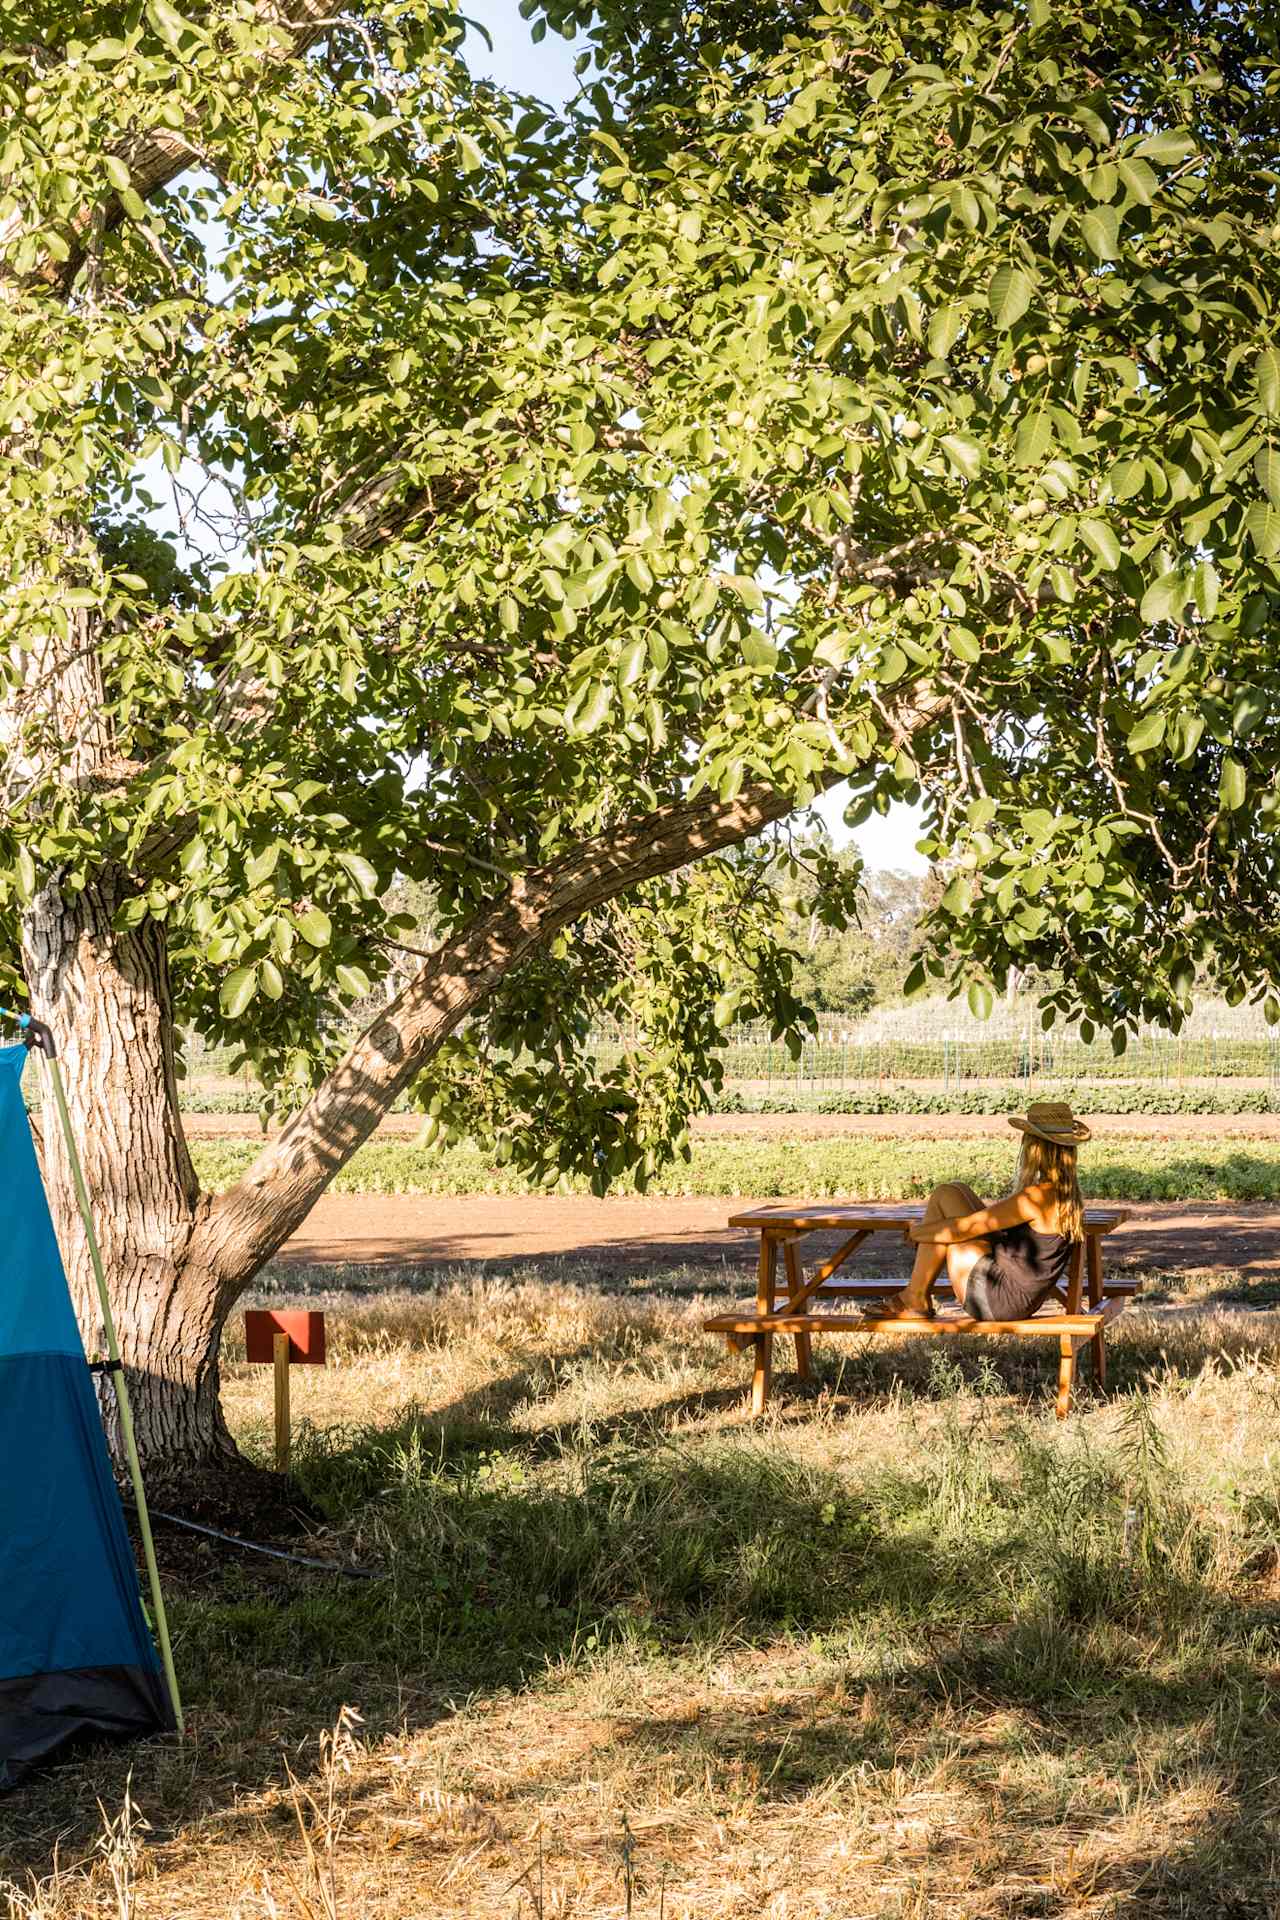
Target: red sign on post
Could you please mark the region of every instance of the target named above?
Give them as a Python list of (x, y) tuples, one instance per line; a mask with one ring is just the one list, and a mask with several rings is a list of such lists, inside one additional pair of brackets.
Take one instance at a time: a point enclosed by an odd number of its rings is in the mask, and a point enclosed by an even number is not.
[(265, 1310), (247, 1310), (244, 1316), (247, 1360), (251, 1363), (271, 1364), (275, 1356), (274, 1340), (277, 1334), (286, 1335), (289, 1342), (289, 1364), (325, 1365), (326, 1353), (325, 1320), (323, 1312), (306, 1310), (283, 1311)]
[(275, 1443), (277, 1472), (285, 1473), (289, 1470), (291, 1441), (289, 1370), (292, 1364), (324, 1365), (325, 1359), (325, 1323), (323, 1312), (307, 1310), (288, 1311), (248, 1310), (244, 1316), (247, 1360), (251, 1363), (273, 1364), (275, 1371)]

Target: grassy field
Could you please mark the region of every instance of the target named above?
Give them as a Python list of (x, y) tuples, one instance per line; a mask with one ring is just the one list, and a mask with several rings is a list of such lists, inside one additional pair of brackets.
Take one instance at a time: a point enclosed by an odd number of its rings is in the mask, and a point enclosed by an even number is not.
[[(927, 1139), (855, 1138), (781, 1140), (746, 1137), (694, 1139), (689, 1162), (678, 1160), (651, 1181), (647, 1191), (660, 1195), (775, 1197), (802, 1192), (812, 1198), (901, 1199), (926, 1195), (940, 1178), (940, 1144)], [(1099, 1199), (1145, 1201), (1174, 1200), (1280, 1201), (1280, 1141), (1259, 1139), (1247, 1143), (1163, 1140), (1117, 1134), (1094, 1140), (1081, 1154), (1081, 1183), (1086, 1196)], [(511, 1167), (498, 1167), (472, 1147), (420, 1147), (407, 1140), (376, 1140), (361, 1148), (332, 1184), (336, 1192), (449, 1194), (530, 1192), (529, 1184)], [(946, 1141), (945, 1177), (967, 1181), (987, 1195), (1008, 1190), (1017, 1149), (1009, 1142)], [(197, 1170), (207, 1187), (223, 1188), (245, 1171), (262, 1143), (245, 1140), (196, 1141), (191, 1146)], [(560, 1191), (587, 1190), (585, 1181), (563, 1181)]]
[[(13, 1919), (218, 1920), (489, 1920), (930, 1920), (1273, 1915), (1280, 1813), (1280, 1596), (1279, 1315), (1261, 1290), (1206, 1276), (1196, 1297), (1123, 1317), (1113, 1345), (1113, 1392), (1060, 1427), (1050, 1416), (1051, 1364), (1028, 1344), (844, 1343), (819, 1346), (816, 1394), (784, 1390), (759, 1427), (743, 1417), (743, 1363), (696, 1330), (708, 1303), (696, 1274), (660, 1274), (612, 1293), (543, 1269), (507, 1283), (403, 1285), (292, 1270), (287, 1286), (330, 1307), (331, 1366), (295, 1375), (301, 1480), (331, 1521), (317, 1550), (380, 1570), (372, 1582), (310, 1574), (169, 1542), (178, 1655), (192, 1714), (188, 1743), (101, 1752), (0, 1803), (0, 1909)], [(267, 1457), (270, 1378), (230, 1350), (226, 1396), (242, 1444)]]

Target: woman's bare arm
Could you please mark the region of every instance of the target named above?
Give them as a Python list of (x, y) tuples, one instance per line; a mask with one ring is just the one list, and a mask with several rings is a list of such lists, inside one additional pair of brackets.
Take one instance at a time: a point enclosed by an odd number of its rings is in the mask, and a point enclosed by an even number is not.
[(995, 1205), (963, 1216), (922, 1223), (910, 1229), (909, 1237), (914, 1242), (947, 1245), (979, 1239), (1026, 1221), (1046, 1231), (1046, 1203), (1050, 1190), (1041, 1182), (1023, 1189)]

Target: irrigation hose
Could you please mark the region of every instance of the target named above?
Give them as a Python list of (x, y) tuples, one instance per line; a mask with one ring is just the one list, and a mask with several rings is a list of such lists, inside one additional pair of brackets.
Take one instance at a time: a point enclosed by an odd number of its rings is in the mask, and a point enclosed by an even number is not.
[(152, 1509), (154, 1518), (237, 1548), (308, 1568), (357, 1579), (382, 1579), (388, 1577), (385, 1571), (327, 1561), (248, 1540), (195, 1521), (157, 1509)]

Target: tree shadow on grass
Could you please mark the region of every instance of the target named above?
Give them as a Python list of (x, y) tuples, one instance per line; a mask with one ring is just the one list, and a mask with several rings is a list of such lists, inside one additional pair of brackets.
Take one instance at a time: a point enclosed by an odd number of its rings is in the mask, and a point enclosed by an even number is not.
[[(375, 1458), (385, 1451), (389, 1432), (455, 1470), (480, 1453), (502, 1453), (534, 1463), (572, 1452), (658, 1443), (707, 1418), (750, 1426), (750, 1355), (740, 1356), (741, 1384), (696, 1386), (622, 1412), (590, 1412), (532, 1427), (515, 1421), (515, 1413), (559, 1391), (578, 1366), (602, 1358), (601, 1342), (586, 1339), (558, 1353), (542, 1355), (438, 1408), (406, 1408), (395, 1429), (378, 1430), (367, 1442)], [(779, 1335), (769, 1419), (792, 1422), (841, 1420), (871, 1410), (892, 1410), (914, 1401), (945, 1402), (960, 1396), (1012, 1401), (1031, 1411), (1052, 1409), (1057, 1391), (1057, 1343), (1043, 1339), (956, 1338), (887, 1341), (855, 1337), (815, 1342), (812, 1379), (803, 1381), (785, 1365), (792, 1342)], [(1171, 1379), (1190, 1381), (1214, 1369), (1280, 1352), (1280, 1316), (1220, 1315), (1204, 1326), (1191, 1317), (1168, 1322), (1145, 1316), (1137, 1308), (1113, 1325), (1108, 1344), (1108, 1385), (1099, 1389), (1085, 1353), (1078, 1368), (1072, 1406), (1079, 1412)], [(344, 1444), (334, 1472), (358, 1472), (367, 1447), (360, 1439)], [(657, 1355), (668, 1350), (670, 1337), (655, 1332), (647, 1343)]]
[[(1141, 1882), (1165, 1903), (1130, 1910), (1173, 1915), (1217, 1874), (1224, 1889), (1260, 1870), (1273, 1802), (1262, 1755), (1279, 1730), (1268, 1687), (1280, 1644), (1277, 1609), (1227, 1603), (1201, 1569), (1118, 1566), (1119, 1495), (1105, 1475), (1086, 1476), (1076, 1521), (1047, 1520), (1030, 1478), (1002, 1496), (982, 1476), (987, 1434), (943, 1440), (955, 1456), (940, 1464), (924, 1454), (893, 1481), (882, 1473), (853, 1488), (820, 1461), (791, 1459), (737, 1427), (686, 1437), (672, 1428), (741, 1402), (737, 1389), (703, 1389), (593, 1423), (518, 1430), (508, 1417), (538, 1386), (532, 1364), (431, 1415), (415, 1415), (304, 1460), (306, 1490), (331, 1505), (353, 1558), (386, 1564), (389, 1577), (374, 1584), (216, 1561), (172, 1598), (177, 1654), (193, 1722), (188, 1743), (95, 1751), (0, 1802), (0, 1872), (46, 1874), (56, 1846), (63, 1861), (89, 1855), (100, 1826), (99, 1804), (118, 1809), (127, 1783), (158, 1839), (185, 1848), (232, 1842), (270, 1854), (293, 1813), (280, 1794), (285, 1750), (304, 1783), (314, 1778), (314, 1737), (348, 1702), (360, 1706), (373, 1740), (426, 1731), (463, 1701), (515, 1693), (616, 1648), (652, 1665), (724, 1641), (761, 1651), (808, 1636), (856, 1635), (869, 1620), (883, 1621), (886, 1646), (927, 1642), (933, 1656), (852, 1662), (844, 1680), (872, 1703), (855, 1728), (784, 1705), (746, 1726), (740, 1713), (699, 1718), (699, 1738), (729, 1767), (755, 1766), (763, 1798), (813, 1791), (855, 1766), (881, 1777), (947, 1707), (1018, 1708), (1053, 1752), (1094, 1737), (1132, 1741), (1135, 1719), (1192, 1743), (1210, 1715), (1222, 1727), (1224, 1779), (1218, 1811), (1173, 1844), (1153, 1845), (1137, 1879), (1131, 1851), (1116, 1873), (1117, 1898)], [(820, 1388), (834, 1413), (901, 1390), (902, 1354), (872, 1347), (851, 1383), (846, 1355), (824, 1356)], [(920, 1391), (951, 1400), (975, 1382), (925, 1375)], [(1183, 1659), (1162, 1656), (1193, 1622), (1202, 1636)], [(533, 1469), (562, 1451), (567, 1470), (550, 1481)], [(596, 1352), (588, 1341), (556, 1357), (562, 1367)], [(1264, 1907), (1202, 1908), (1251, 1916)], [(1071, 1527), (1094, 1544), (1077, 1555)], [(1157, 1358), (1154, 1333), (1138, 1355)], [(953, 1524), (964, 1499), (973, 1519)]]
[[(868, 1894), (917, 1872), (936, 1900), (956, 1899), (958, 1912), (1027, 1916), (1083, 1911), (1072, 1899), (1105, 1901), (1107, 1914), (1169, 1920), (1195, 1915), (1275, 1920), (1274, 1755), (1280, 1720), (1266, 1670), (1236, 1643), (1207, 1658), (1203, 1643), (1157, 1670), (1117, 1668), (1117, 1637), (1043, 1619), (987, 1630), (976, 1647), (952, 1629), (933, 1656), (853, 1659), (827, 1688), (790, 1690), (766, 1670), (758, 1678), (767, 1710), (739, 1696), (730, 1704), (610, 1713), (611, 1739), (592, 1748), (593, 1772), (626, 1766), (636, 1783), (629, 1802), (643, 1806), (646, 1774), (669, 1800), (702, 1792), (708, 1826), (731, 1810), (755, 1825), (760, 1850), (799, 1848), (806, 1882), (816, 1893), (835, 1894), (822, 1878), (824, 1852), (843, 1879), (842, 1856), (851, 1851), (867, 1860)], [(574, 1791), (580, 1762), (558, 1769), (541, 1755), (514, 1789), (530, 1820)], [(985, 1884), (992, 1904), (971, 1904)]]
[[(348, 1703), (358, 1704), (373, 1738), (429, 1727), (461, 1700), (519, 1690), (556, 1667), (626, 1638), (641, 1615), (651, 1622), (653, 1643), (679, 1647), (715, 1621), (766, 1636), (784, 1619), (832, 1620), (843, 1604), (831, 1582), (832, 1562), (853, 1551), (864, 1570), (882, 1551), (865, 1519), (841, 1546), (818, 1545), (828, 1480), (750, 1452), (697, 1460), (638, 1452), (607, 1459), (572, 1486), (530, 1483), (513, 1461), (438, 1462), (420, 1453), (412, 1428), (365, 1437), (354, 1461), (334, 1460), (344, 1490), (358, 1496), (349, 1516), (352, 1545), (388, 1564), (388, 1578), (366, 1583), (242, 1564), (211, 1568), (202, 1582), (170, 1597), (175, 1646), (190, 1718), (187, 1741), (90, 1750), (0, 1800), (0, 1873), (44, 1875), (58, 1850), (64, 1862), (91, 1855), (104, 1807), (117, 1810), (132, 1777), (132, 1796), (158, 1836), (173, 1835), (198, 1817), (209, 1836), (254, 1843), (283, 1777), (284, 1752), (305, 1781), (304, 1745)], [(883, 1579), (927, 1579), (927, 1554), (904, 1569), (902, 1548), (887, 1548)]]

